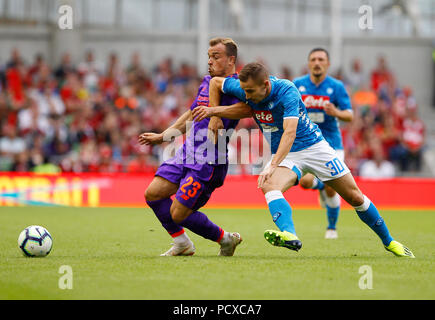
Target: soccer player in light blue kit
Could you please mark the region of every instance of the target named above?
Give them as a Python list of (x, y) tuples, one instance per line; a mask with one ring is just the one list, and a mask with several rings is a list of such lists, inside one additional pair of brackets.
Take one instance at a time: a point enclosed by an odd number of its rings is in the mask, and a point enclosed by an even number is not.
[[(237, 119), (253, 116), (271, 146), (272, 158), (260, 174), (258, 180), (258, 186), (263, 191), (272, 217), (279, 230), (266, 230), (264, 236), (269, 243), (297, 251), (302, 248), (302, 243), (297, 236), (292, 218), (292, 210), (282, 193), (296, 185), (304, 173), (310, 172), (337, 192), (346, 201), (354, 207), (360, 219), (365, 223), (378, 235), (386, 249), (397, 256), (414, 258), (412, 252), (406, 247), (392, 238), (386, 225), (375, 206), (358, 188), (347, 166), (339, 159), (335, 150), (325, 141), (321, 132), (317, 125), (310, 120), (298, 90), (291, 81), (270, 77), (267, 70), (262, 64), (254, 62), (246, 65), (241, 71), (238, 79), (215, 77), (210, 82), (209, 95), (211, 107), (205, 106), (198, 106), (191, 112), (195, 122), (213, 116)], [(221, 92), (228, 95), (232, 95), (245, 102), (229, 106), (218, 106)]]
[[(344, 152), (341, 133), (338, 120), (345, 121), (352, 121), (353, 115), (350, 99), (342, 82), (326, 74), (330, 65), (329, 54), (324, 48), (315, 48), (308, 54), (308, 64), (309, 74), (292, 80), (300, 93), (310, 119), (319, 126), (325, 139), (336, 152), (340, 161), (344, 163)], [(336, 226), (340, 209), (341, 199), (334, 189), (326, 185), (312, 174), (308, 173), (300, 180), (301, 187), (305, 189), (319, 189), (322, 207), (326, 207), (328, 222), (327, 229), (325, 235), (325, 239), (335, 239), (338, 237)]]

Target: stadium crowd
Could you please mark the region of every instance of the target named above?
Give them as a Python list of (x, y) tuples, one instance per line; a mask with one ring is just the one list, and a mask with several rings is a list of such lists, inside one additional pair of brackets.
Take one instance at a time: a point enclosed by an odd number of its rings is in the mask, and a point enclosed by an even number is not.
[[(176, 67), (171, 58), (166, 58), (150, 71), (142, 65), (138, 52), (133, 54), (127, 68), (121, 67), (117, 53), (110, 54), (106, 63), (99, 63), (91, 50), (85, 53), (84, 61), (73, 65), (69, 53), (65, 53), (59, 66), (51, 66), (42, 55), (37, 55), (33, 62), (24, 62), (18, 49), (13, 49), (10, 57), (0, 70), (0, 171), (69, 172), (120, 172), (153, 173), (161, 160), (163, 146), (140, 146), (137, 141), (138, 134), (148, 131), (160, 132), (165, 129), (192, 104), (201, 80), (194, 66), (184, 63)], [(369, 73), (365, 72), (359, 60), (355, 59), (349, 73), (338, 72), (335, 76), (343, 81), (351, 94), (355, 117), (353, 122), (342, 125), (347, 164), (355, 175), (382, 177), (394, 176), (396, 168), (401, 171), (421, 169), (424, 140), (424, 123), (418, 117), (417, 104), (409, 87), (400, 88), (384, 57), (379, 57), (377, 67)], [(232, 167), (232, 174), (249, 173), (250, 165)], [(239, 127), (256, 128), (255, 122), (249, 118), (240, 122)], [(292, 79), (292, 69), (283, 66), (280, 77)], [(232, 152), (241, 148), (240, 144), (232, 144)]]

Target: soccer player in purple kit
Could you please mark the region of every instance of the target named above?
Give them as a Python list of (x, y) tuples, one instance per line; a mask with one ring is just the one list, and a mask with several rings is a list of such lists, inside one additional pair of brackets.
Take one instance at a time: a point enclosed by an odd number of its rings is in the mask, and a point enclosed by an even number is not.
[[(174, 157), (161, 164), (156, 173), (154, 178), (145, 191), (145, 197), (147, 204), (151, 207), (161, 224), (172, 237), (174, 242), (172, 247), (161, 256), (182, 256), (195, 254), (195, 246), (186, 233), (184, 227), (205, 238), (220, 244), (219, 256), (233, 256), (236, 246), (242, 242), (241, 234), (227, 232), (215, 224), (203, 213), (197, 210), (207, 203), (213, 191), (223, 184), (228, 169), (227, 150), (219, 150), (219, 144), (214, 144), (207, 136), (209, 121), (216, 121), (216, 126), (227, 130), (236, 128), (238, 120), (214, 118), (192, 123), (192, 128), (186, 133), (186, 126), (188, 121), (193, 121), (191, 110), (198, 106), (207, 106), (209, 102), (208, 92), (210, 79), (215, 76), (228, 77), (237, 77), (235, 67), (237, 56), (237, 45), (231, 38), (215, 38), (210, 40), (208, 52), (209, 76), (205, 76), (199, 88), (197, 96), (190, 108), (171, 126), (160, 134), (147, 132), (139, 135), (139, 144), (159, 144), (165, 141), (169, 141), (177, 136), (187, 133), (183, 147), (178, 150)], [(221, 104), (226, 105), (238, 104), (239, 100), (231, 96), (222, 95)], [(175, 195), (174, 201), (170, 198)]]
[[(311, 121), (318, 125), (325, 139), (336, 152), (341, 162), (344, 162), (344, 152), (341, 134), (338, 120), (345, 121), (352, 121), (353, 117), (353, 113), (350, 99), (342, 82), (332, 77), (327, 74), (330, 64), (329, 55), (328, 51), (322, 48), (313, 48), (308, 55), (308, 64), (309, 74), (297, 78), (292, 81), (298, 89), (301, 95)], [(325, 184), (311, 173), (308, 173), (301, 178), (300, 183), (301, 187), (305, 189), (315, 189), (319, 190), (322, 207), (326, 207), (328, 224), (324, 239), (336, 239), (338, 235), (336, 228), (341, 202), (341, 198), (334, 189)]]

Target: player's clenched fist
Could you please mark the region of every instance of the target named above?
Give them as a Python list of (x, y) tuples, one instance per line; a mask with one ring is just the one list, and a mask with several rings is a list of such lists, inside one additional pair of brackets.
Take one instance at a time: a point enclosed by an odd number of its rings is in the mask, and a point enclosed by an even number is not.
[(338, 111), (336, 107), (333, 103), (327, 103), (324, 107), (324, 109), (325, 113), (331, 116), (337, 116), (337, 111)]
[(148, 132), (150, 133), (143, 133), (140, 135), (139, 136), (138, 140), (139, 144), (144, 145), (148, 145), (161, 144), (163, 141), (163, 134), (152, 133)]

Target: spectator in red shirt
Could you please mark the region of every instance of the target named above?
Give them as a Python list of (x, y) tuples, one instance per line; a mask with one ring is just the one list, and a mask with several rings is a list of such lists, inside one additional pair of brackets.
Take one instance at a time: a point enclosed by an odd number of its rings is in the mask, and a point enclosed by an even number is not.
[(407, 109), (407, 116), (403, 122), (403, 130), (401, 138), (403, 149), (404, 147), (404, 152), (403, 156), (401, 160), (401, 170), (405, 171), (409, 170), (413, 165), (415, 168), (415, 170), (420, 171), (421, 167), (422, 159), (422, 153), (425, 141), (425, 127), (424, 123), (418, 116), (417, 107), (413, 107)]
[(394, 81), (394, 77), (391, 71), (389, 70), (385, 57), (381, 56), (379, 56), (378, 60), (378, 64), (376, 68), (372, 71), (371, 76), (371, 86), (373, 90), (377, 92), (384, 84)]
[(158, 166), (157, 165), (152, 159), (151, 156), (144, 153), (139, 153), (138, 155), (129, 162), (127, 168), (127, 172), (132, 173), (154, 173)]

